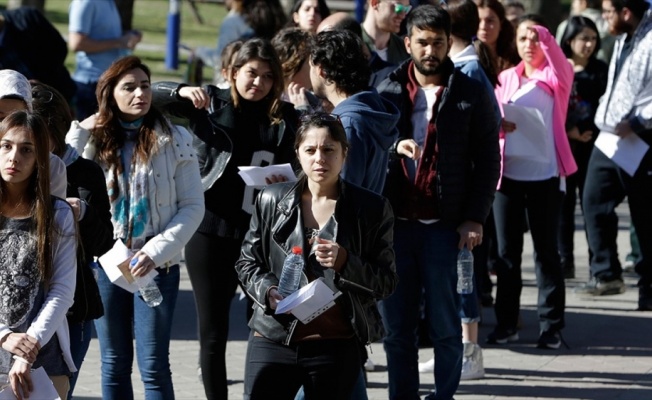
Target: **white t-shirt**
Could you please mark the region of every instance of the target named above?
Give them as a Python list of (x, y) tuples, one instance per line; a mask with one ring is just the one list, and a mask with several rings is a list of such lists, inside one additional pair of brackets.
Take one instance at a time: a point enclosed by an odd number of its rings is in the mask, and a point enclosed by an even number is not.
[(383, 61), (387, 61), (388, 57), (388, 47), (387, 47), (383, 49), (377, 49), (375, 50), (378, 55)]
[[(553, 127), (553, 111), (554, 101), (553, 97), (544, 90), (536, 85), (536, 81), (521, 77), (521, 85), (509, 101), (513, 104), (526, 107), (535, 108), (540, 111), (546, 128), (545, 149), (541, 149), (548, 155), (547, 162), (542, 163), (530, 160), (511, 158), (506, 156), (504, 160), (503, 175), (510, 179), (521, 181), (538, 181), (550, 179), (559, 175), (558, 167), (556, 157)], [(506, 133), (506, 141), (509, 141), (509, 135), (512, 133)]]

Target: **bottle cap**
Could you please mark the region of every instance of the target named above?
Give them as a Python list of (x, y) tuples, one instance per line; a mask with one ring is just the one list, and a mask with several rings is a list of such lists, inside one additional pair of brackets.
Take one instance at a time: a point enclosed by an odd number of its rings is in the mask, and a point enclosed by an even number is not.
[(292, 251), (293, 254), (298, 254), (296, 255), (302, 254), (302, 247), (300, 246), (294, 246), (291, 251)]

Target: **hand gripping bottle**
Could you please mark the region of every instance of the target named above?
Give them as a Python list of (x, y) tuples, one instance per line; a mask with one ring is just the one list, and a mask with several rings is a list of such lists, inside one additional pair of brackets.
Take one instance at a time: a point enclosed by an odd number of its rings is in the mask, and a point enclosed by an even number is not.
[(458, 277), (457, 286), (457, 292), (460, 294), (470, 294), (473, 290), (473, 280), (474, 266), (473, 268), (474, 260), (473, 254), (465, 245), (458, 255), (457, 262), (457, 273)]
[(283, 297), (287, 297), (299, 289), (301, 277), (304, 265), (302, 250), (300, 246), (293, 247), (291, 253), (286, 258), (284, 262), (279, 284), (278, 291)]
[[(143, 299), (149, 307), (155, 307), (161, 304), (162, 300), (163, 300), (162, 295), (156, 283), (153, 279), (148, 283), (146, 285), (142, 285), (142, 279), (134, 277), (135, 281), (139, 288), (139, 291)], [(130, 267), (132, 267), (138, 262), (138, 258), (133, 258), (130, 263)]]

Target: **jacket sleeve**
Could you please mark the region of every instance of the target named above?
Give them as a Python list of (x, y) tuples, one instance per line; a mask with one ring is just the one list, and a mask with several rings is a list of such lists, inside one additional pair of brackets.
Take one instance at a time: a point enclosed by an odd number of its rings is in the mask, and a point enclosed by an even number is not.
[(36, 339), (41, 346), (47, 343), (62, 323), (66, 323), (66, 314), (73, 303), (76, 281), (77, 255), (77, 243), (75, 223), (73, 213), (69, 205), (63, 201), (55, 201), (55, 220), (54, 239), (52, 243), (52, 276), (48, 285), (45, 300), (36, 317), (32, 322), (26, 333)]
[(180, 118), (189, 119), (197, 118), (198, 114), (203, 114), (205, 117), (205, 111), (196, 109), (190, 100), (179, 97), (178, 92), (180, 89), (188, 85), (181, 83), (164, 81), (152, 83), (153, 105), (167, 114)]
[(376, 222), (361, 240), (368, 244), (364, 249), (361, 256), (356, 255), (349, 252), (346, 262), (335, 280), (340, 289), (354, 291), (380, 300), (389, 297), (394, 291), (398, 282), (398, 277), (396, 273), (395, 256), (393, 248), (393, 231), (394, 217), (389, 201), (383, 197), (383, 203), (380, 215), (370, 216), (366, 219)]
[(67, 182), (66, 170), (65, 163), (58, 157), (50, 152), (49, 156), (50, 182), (50, 187), (51, 195), (64, 199), (66, 198)]
[(478, 101), (474, 109), (474, 113), (470, 119), (470, 131), (471, 160), (473, 165), (469, 184), (470, 189), (463, 217), (467, 221), (473, 221), (484, 224), (492, 205), (501, 169), (501, 157), (499, 147), (499, 135), (500, 120), (497, 121), (488, 93), (481, 91), (477, 92)]
[(65, 137), (65, 142), (75, 149), (80, 155), (87, 159), (94, 160), (95, 156), (95, 147), (91, 143), (91, 132), (81, 127), (78, 121), (72, 121), (71, 126)]
[(161, 266), (179, 254), (195, 232), (203, 218), (205, 210), (203, 188), (201, 183), (197, 158), (191, 145), (192, 141), (190, 133), (184, 128), (174, 125), (171, 129), (179, 131), (174, 136), (177, 142), (172, 145), (177, 145), (192, 152), (191, 156), (185, 152), (183, 157), (179, 156), (176, 165), (172, 166), (174, 170), (171, 190), (176, 192), (177, 206), (176, 213), (162, 230), (155, 237), (151, 239), (143, 246), (142, 251), (151, 257), (156, 266)]
[(273, 312), (268, 308), (267, 296), (269, 289), (273, 286), (278, 286), (279, 282), (279, 278), (269, 267), (266, 262), (269, 249), (268, 244), (271, 239), (269, 226), (263, 215), (261, 203), (266, 191), (264, 190), (257, 196), (255, 208), (250, 221), (250, 227), (242, 243), (240, 258), (234, 265), (240, 281), (249, 297), (253, 300), (267, 313)]
[(537, 32), (541, 48), (552, 71), (552, 73), (548, 75), (548, 79), (553, 82), (546, 82), (555, 86), (555, 90), (564, 93), (566, 98), (570, 94), (572, 85), (574, 78), (574, 71), (563, 52), (555, 40), (554, 36), (544, 27), (535, 24), (532, 28)]
[(79, 222), (79, 230), (86, 260), (90, 260), (92, 256), (99, 257), (111, 249), (114, 243), (110, 206), (104, 175), (100, 167), (93, 163), (93, 168), (88, 171), (89, 178), (87, 184), (88, 193), (83, 200), (87, 203), (86, 210), (83, 218)]

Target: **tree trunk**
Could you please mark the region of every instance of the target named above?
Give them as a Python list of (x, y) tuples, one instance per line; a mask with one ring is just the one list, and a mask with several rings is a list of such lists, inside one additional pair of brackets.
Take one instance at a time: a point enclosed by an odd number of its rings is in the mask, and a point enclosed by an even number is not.
[(34, 7), (38, 9), (42, 12), (44, 12), (45, 0), (8, 0), (7, 7), (9, 9), (13, 9), (18, 8), (22, 6), (29, 6)]
[(115, 0), (115, 2), (119, 12), (121, 20), (123, 33), (132, 29), (133, 13), (134, 0)]

